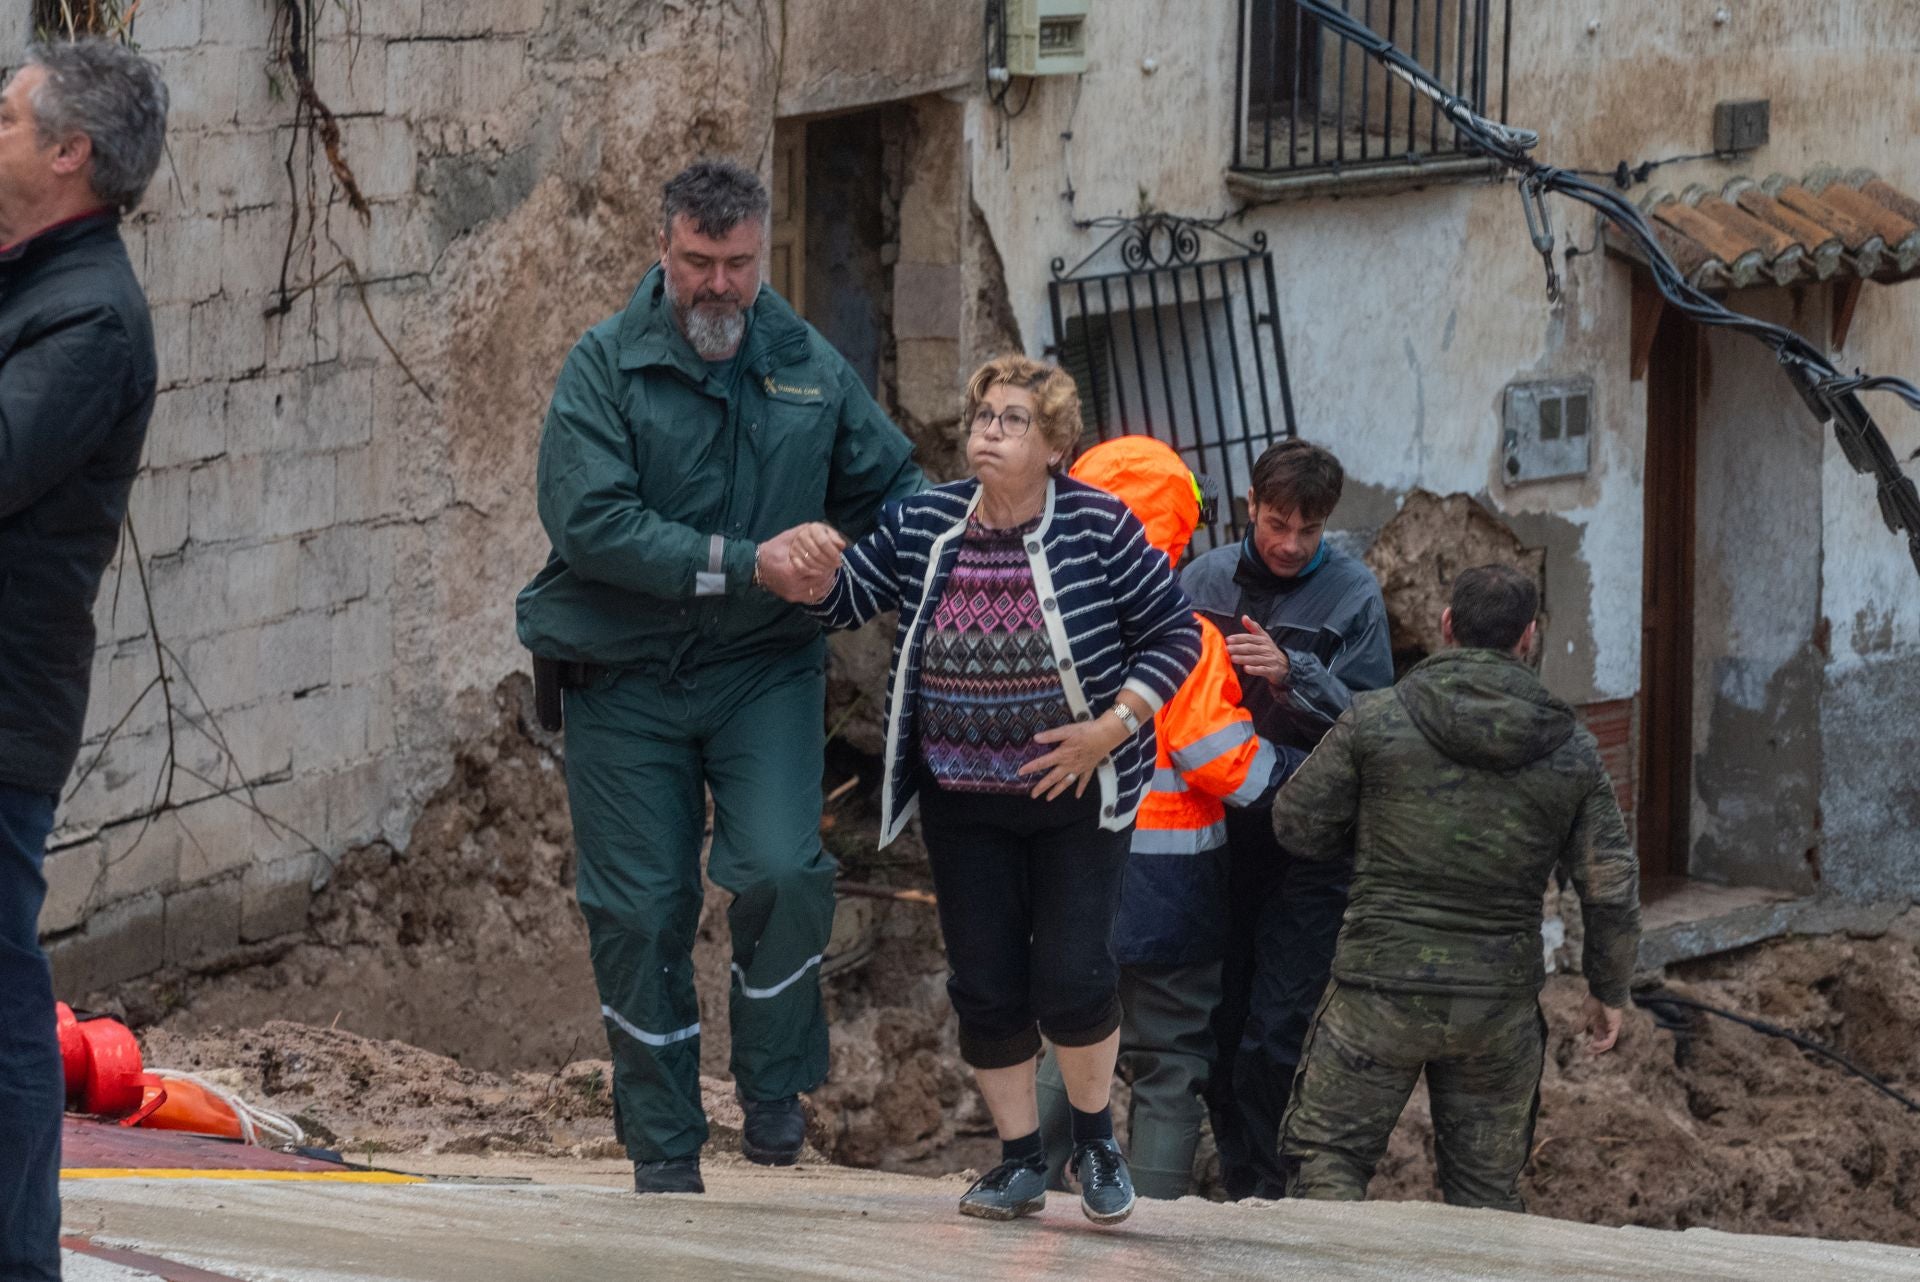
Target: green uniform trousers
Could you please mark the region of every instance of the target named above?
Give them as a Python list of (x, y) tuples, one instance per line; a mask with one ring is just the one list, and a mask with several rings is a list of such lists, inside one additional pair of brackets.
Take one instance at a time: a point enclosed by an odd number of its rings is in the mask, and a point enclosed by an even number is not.
[(1361, 989), (1335, 980), (1328, 987), (1307, 1036), (1302, 1065), (1282, 1129), (1283, 1161), (1294, 1168), (1288, 1188), (1292, 1196), (1332, 1200), (1361, 1200), (1416, 1080), (1426, 1072), (1434, 1128), (1438, 1181), (1445, 1201), (1453, 1205), (1523, 1211), (1517, 1182), (1531, 1150), (1545, 1046), (1545, 1023), (1534, 997), (1454, 995)]
[(612, 1054), (616, 1122), (632, 1161), (696, 1155), (709, 1135), (699, 1090), (699, 1017), (691, 954), (703, 899), (699, 864), (708, 789), (714, 804), (709, 877), (734, 895), (728, 915), (734, 957), (730, 992), (731, 1066), (740, 1093), (748, 1100), (776, 1099), (816, 1088), (828, 1072), (828, 1037), (817, 973), (834, 914), (834, 868), (818, 840), (823, 765), (824, 647), (817, 642), (788, 655), (694, 670), (669, 681), (641, 671), (616, 671), (566, 695), (566, 775), (578, 855), (578, 892)]
[[(1221, 994), (1221, 962), (1178, 965), (1121, 967), (1119, 990), (1121, 1004), (1120, 1067), (1131, 1076), (1132, 1098), (1128, 1131), (1128, 1162), (1137, 1193), (1148, 1198), (1175, 1199), (1191, 1193), (1192, 1171), (1206, 1110), (1203, 1099), (1216, 1058), (1216, 1041), (1210, 1021)], [(1064, 1169), (1071, 1155), (1069, 1104), (1053, 1049), (1049, 1048), (1039, 1070), (1040, 1129), (1045, 1137), (1051, 1187), (1064, 1188)]]

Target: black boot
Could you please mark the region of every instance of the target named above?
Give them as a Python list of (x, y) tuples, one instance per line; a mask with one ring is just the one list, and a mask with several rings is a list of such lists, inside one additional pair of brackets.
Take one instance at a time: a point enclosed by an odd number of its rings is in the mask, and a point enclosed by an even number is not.
[(634, 1185), (636, 1193), (684, 1193), (701, 1194), (705, 1192), (698, 1155), (658, 1161), (634, 1162)]
[(805, 1141), (806, 1124), (804, 1112), (798, 1096), (788, 1096), (780, 1099), (765, 1101), (741, 1101), (744, 1113), (742, 1152), (750, 1161), (763, 1165), (786, 1166), (795, 1164)]

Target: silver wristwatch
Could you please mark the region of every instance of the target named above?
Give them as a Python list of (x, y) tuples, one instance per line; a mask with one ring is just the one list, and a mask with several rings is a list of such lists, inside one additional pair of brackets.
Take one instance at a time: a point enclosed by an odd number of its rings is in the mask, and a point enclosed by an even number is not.
[(1130, 735), (1137, 735), (1141, 729), (1141, 724), (1137, 715), (1124, 703), (1117, 701), (1108, 709), (1119, 717), (1122, 722), (1127, 728)]

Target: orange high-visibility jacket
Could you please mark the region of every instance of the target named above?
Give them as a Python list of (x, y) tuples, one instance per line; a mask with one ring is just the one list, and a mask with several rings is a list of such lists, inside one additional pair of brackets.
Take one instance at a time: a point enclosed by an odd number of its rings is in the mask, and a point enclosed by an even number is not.
[[(1242, 690), (1219, 629), (1203, 618), (1201, 660), (1178, 692), (1155, 715), (1157, 755), (1155, 777), (1136, 819), (1132, 850), (1142, 854), (1193, 854), (1225, 845), (1224, 804), (1244, 805), (1258, 798), (1268, 784), (1274, 762), (1273, 749), (1255, 735), (1251, 714), (1239, 705)], [(1090, 448), (1072, 467), (1072, 476), (1121, 497), (1146, 528), (1149, 541), (1176, 565), (1199, 522), (1199, 497), (1190, 471), (1172, 448), (1152, 438), (1127, 435)]]

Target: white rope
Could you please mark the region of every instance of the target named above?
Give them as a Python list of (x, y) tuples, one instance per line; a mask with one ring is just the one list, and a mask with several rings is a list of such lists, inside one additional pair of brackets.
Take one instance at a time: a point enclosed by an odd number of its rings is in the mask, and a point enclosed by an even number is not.
[(149, 1072), (163, 1079), (181, 1081), (197, 1086), (217, 1098), (233, 1111), (241, 1129), (243, 1141), (250, 1145), (279, 1148), (297, 1147), (305, 1142), (306, 1137), (302, 1128), (289, 1116), (248, 1102), (236, 1093), (202, 1076), (186, 1071), (161, 1068), (148, 1068)]

